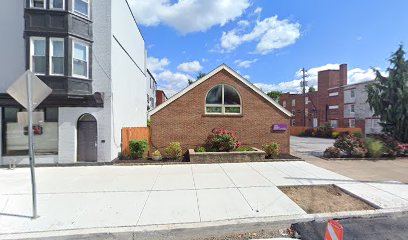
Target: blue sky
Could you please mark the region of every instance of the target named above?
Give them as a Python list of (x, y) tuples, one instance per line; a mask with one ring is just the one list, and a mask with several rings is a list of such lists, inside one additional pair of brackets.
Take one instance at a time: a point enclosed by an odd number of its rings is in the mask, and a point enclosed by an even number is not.
[(383, 72), (388, 66), (388, 59), (391, 53), (396, 50), (400, 43), (408, 44), (408, 1), (404, 0), (382, 1), (378, 0), (340, 1), (316, 0), (311, 1), (275, 0), (190, 0), (172, 1), (168, 0), (129, 0), (145, 40), (148, 53), (148, 66), (154, 74), (160, 88), (165, 89), (170, 96), (186, 86), (188, 78), (195, 78), (198, 72), (207, 73), (224, 62), (265, 91), (274, 90), (297, 92), (299, 84), (298, 70), (304, 67), (309, 70), (309, 85), (315, 85), (317, 71), (327, 69), (336, 69), (338, 64), (347, 62), (349, 71), (349, 83), (373, 79), (371, 67), (380, 68)]

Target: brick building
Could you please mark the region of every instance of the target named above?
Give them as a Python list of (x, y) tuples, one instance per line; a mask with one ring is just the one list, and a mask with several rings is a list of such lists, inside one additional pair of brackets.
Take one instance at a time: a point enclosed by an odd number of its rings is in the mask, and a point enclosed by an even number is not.
[(272, 131), (272, 125), (277, 124), (289, 124), (290, 112), (285, 109), (252, 84), (226, 65), (221, 65), (204, 77), (190, 85), (150, 112), (151, 126), (151, 137), (152, 149), (158, 149), (162, 151), (171, 142), (176, 141), (181, 143), (183, 151), (203, 145), (212, 129), (221, 127), (235, 131), (244, 146), (260, 148), (262, 144), (276, 142), (280, 144), (282, 153), (289, 153), (289, 131)]
[(156, 90), (156, 106), (158, 106), (164, 102), (167, 101), (168, 98), (167, 97), (164, 91), (162, 90)]
[(318, 91), (304, 94), (295, 94), (285, 93), (280, 98), (280, 104), (292, 113), (291, 122), (291, 126), (298, 126), (317, 127), (329, 122), (332, 127), (339, 127), (350, 128), (357, 127), (362, 128), (366, 134), (375, 133), (379, 133), (381, 130), (378, 117), (373, 117), (373, 112), (371, 111), (367, 102), (367, 93), (365, 89), (367, 84), (373, 82), (370, 81), (347, 85), (347, 64), (341, 64), (339, 70), (327, 70), (318, 72)]

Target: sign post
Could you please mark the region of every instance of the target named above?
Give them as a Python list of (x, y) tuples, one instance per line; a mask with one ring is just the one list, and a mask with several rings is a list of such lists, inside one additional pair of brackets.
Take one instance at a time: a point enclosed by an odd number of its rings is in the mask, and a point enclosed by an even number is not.
[(28, 116), (28, 146), (30, 166), (31, 175), (32, 191), (32, 196), (33, 214), (32, 218), (38, 218), (37, 207), (36, 185), (35, 174), (35, 162), (34, 143), (33, 120), (33, 112), (38, 105), (47, 97), (52, 93), (52, 89), (50, 88), (36, 76), (32, 72), (28, 70), (18, 79), (11, 85), (7, 91), (7, 93), (23, 106), (26, 108)]

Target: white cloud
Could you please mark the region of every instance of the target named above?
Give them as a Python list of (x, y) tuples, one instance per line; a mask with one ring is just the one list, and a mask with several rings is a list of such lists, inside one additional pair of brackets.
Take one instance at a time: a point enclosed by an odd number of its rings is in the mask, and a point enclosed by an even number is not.
[(260, 14), (262, 12), (262, 8), (261, 7), (257, 7), (254, 11), (254, 14)]
[(227, 32), (223, 32), (221, 39), (221, 47), (228, 52), (234, 50), (242, 44), (248, 42), (257, 42), (255, 53), (263, 54), (267, 54), (276, 49), (280, 49), (293, 44), (300, 38), (300, 24), (291, 22), (287, 19), (279, 20), (277, 16), (272, 16), (261, 21), (257, 20), (254, 27), (250, 33), (242, 33), (243, 29), (237, 28)]
[(170, 64), (170, 62), (167, 58), (157, 59), (159, 58), (149, 57), (147, 59), (147, 66), (148, 68), (152, 73), (156, 73), (157, 71), (161, 71)]
[(243, 77), (248, 80), (250, 79), (250, 75), (244, 75)]
[(158, 81), (159, 87), (165, 91), (166, 95), (171, 96), (178, 92), (182, 89), (188, 86), (188, 79), (195, 79), (190, 76), (186, 74), (176, 72), (176, 73), (173, 72), (168, 70), (164, 70), (166, 71), (161, 72), (156, 75), (156, 80)]
[[(299, 93), (302, 89), (300, 85), (302, 80), (301, 81), (302, 74), (300, 70), (295, 73), (295, 79), (291, 81), (283, 82), (276, 84), (258, 83), (254, 84), (265, 92), (274, 91), (278, 91), (295, 93)], [(375, 73), (370, 69), (365, 69), (355, 68), (348, 71), (348, 84), (352, 84), (372, 80), (375, 78)], [(332, 69), (337, 70), (339, 69), (339, 64), (326, 64), (326, 65), (309, 69), (307, 72), (307, 77), (308, 87), (313, 86), (317, 89), (318, 72), (320, 71)], [(386, 72), (381, 71), (382, 76), (387, 76)], [(376, 68), (379, 70), (381, 68)]]
[(238, 64), (236, 65), (243, 68), (247, 68), (251, 67), (252, 64), (258, 61), (258, 59), (255, 59), (251, 60), (237, 60), (233, 62), (236, 64)]
[(186, 62), (181, 64), (176, 68), (180, 71), (188, 73), (196, 73), (202, 70), (203, 68), (199, 62), (200, 61), (193, 61), (191, 62)]
[(156, 26), (163, 23), (172, 27), (183, 34), (200, 31), (205, 31), (216, 25), (222, 26), (230, 21), (235, 19), (243, 14), (244, 10), (250, 6), (250, 0), (224, 0), (210, 1), (206, 0), (202, 1), (196, 0), (179, 0), (174, 3), (170, 0), (132, 0), (129, 1), (137, 22), (146, 26)]

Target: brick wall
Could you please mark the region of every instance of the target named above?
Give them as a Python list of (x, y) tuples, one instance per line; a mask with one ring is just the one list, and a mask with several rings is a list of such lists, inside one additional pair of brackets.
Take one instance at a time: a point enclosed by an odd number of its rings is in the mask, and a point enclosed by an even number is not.
[[(277, 132), (270, 133), (272, 125), (280, 123), (289, 124), (289, 117), (251, 89), (231, 75), (226, 70), (222, 70), (210, 78), (194, 88), (162, 109), (151, 116), (151, 133), (152, 149), (159, 149), (162, 153), (165, 147), (172, 141), (179, 141), (182, 145), (183, 151), (203, 145), (207, 136), (213, 128), (221, 127), (236, 131), (238, 137), (242, 142), (243, 146), (247, 146), (260, 148), (262, 144), (273, 142), (277, 142), (280, 144), (282, 153), (289, 153), (289, 131)], [(207, 92), (218, 84), (227, 84), (232, 86), (240, 93), (242, 100), (242, 115), (238, 116), (211, 116), (205, 114), (205, 100)]]

